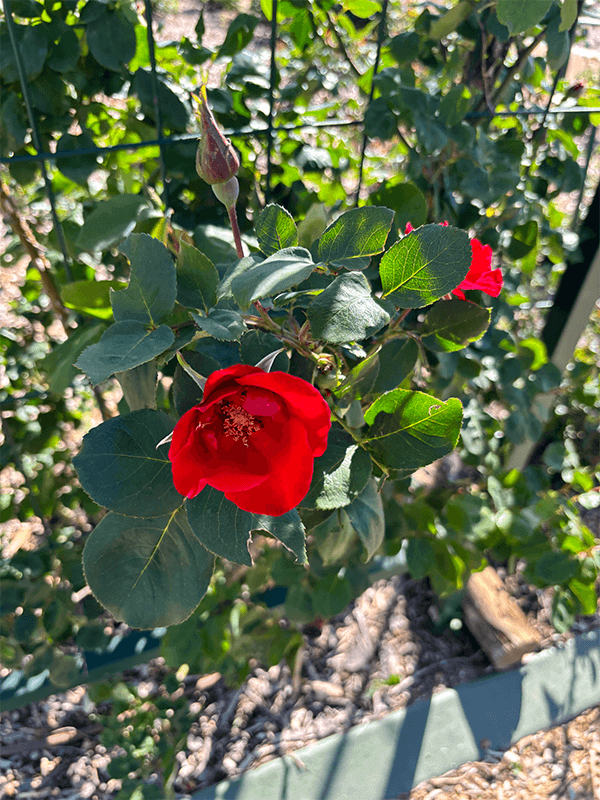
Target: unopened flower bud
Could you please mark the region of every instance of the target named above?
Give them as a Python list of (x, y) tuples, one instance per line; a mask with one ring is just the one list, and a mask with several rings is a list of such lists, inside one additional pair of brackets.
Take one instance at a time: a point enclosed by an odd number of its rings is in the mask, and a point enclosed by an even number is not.
[(230, 141), (226, 139), (218, 128), (214, 117), (208, 105), (205, 85), (203, 85), (197, 98), (200, 105), (199, 114), (202, 131), (196, 157), (196, 167), (198, 175), (210, 185), (223, 184), (231, 180), (236, 174), (240, 165), (239, 159)]

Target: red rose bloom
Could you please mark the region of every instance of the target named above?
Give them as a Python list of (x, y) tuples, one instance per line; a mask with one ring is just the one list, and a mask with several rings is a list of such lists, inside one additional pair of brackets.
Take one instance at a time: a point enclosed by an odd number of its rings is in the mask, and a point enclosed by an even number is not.
[(184, 497), (193, 498), (207, 485), (223, 492), (227, 498), (244, 511), (278, 517), (296, 507), (307, 494), (313, 473), (314, 458), (324, 453), (331, 422), (329, 407), (318, 391), (306, 381), (283, 372), (265, 372), (260, 368), (239, 364), (212, 373), (206, 381), (202, 402), (185, 413), (175, 427), (169, 453), (175, 487)]
[[(470, 267), (465, 279), (451, 292), (461, 300), (467, 300), (463, 290), (479, 290), (493, 297), (498, 297), (503, 285), (502, 273), (500, 269), (491, 270), (492, 248), (488, 245), (483, 245), (476, 239), (471, 239), (472, 259)], [(405, 228), (405, 235), (415, 230), (409, 221)], [(441, 225), (448, 226), (448, 222), (444, 221)]]
[(491, 270), (492, 248), (488, 245), (483, 245), (476, 239), (471, 239), (472, 257), (470, 268), (464, 280), (451, 292), (460, 299), (465, 300), (464, 290), (479, 290), (493, 297), (497, 297), (500, 293), (503, 283), (502, 273), (500, 269)]

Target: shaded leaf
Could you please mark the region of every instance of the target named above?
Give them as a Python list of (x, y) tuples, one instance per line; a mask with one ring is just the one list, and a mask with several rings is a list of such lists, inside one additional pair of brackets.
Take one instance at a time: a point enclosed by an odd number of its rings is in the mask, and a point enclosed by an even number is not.
[(135, 29), (131, 22), (122, 14), (117, 11), (107, 9), (99, 16), (88, 22), (86, 26), (86, 38), (90, 51), (98, 63), (109, 70), (118, 71), (134, 57), (136, 49), (136, 42)]
[(169, 348), (174, 342), (173, 332), (168, 326), (162, 325), (148, 332), (141, 322), (127, 320), (115, 323), (106, 330), (99, 342), (86, 348), (77, 360), (76, 365), (89, 376), (93, 384), (97, 385), (110, 377), (116, 372), (124, 371), (149, 361)]
[(187, 308), (204, 309), (206, 312), (216, 304), (216, 290), (219, 283), (219, 275), (211, 260), (197, 249), (182, 240), (177, 258), (177, 302)]
[(434, 351), (451, 352), (463, 349), (470, 343), (479, 340), (488, 328), (491, 314), (491, 310), (475, 304), (458, 299), (452, 299), (448, 301), (438, 301), (427, 313), (421, 334), (425, 346)]
[(83, 562), (87, 582), (98, 601), (109, 610), (114, 617), (132, 627), (145, 629), (177, 624), (185, 620), (197, 606), (208, 589), (212, 575), (214, 559), (193, 534), (182, 509), (171, 514), (142, 520), (110, 513), (96, 527), (89, 536), (84, 549)]
[(344, 509), (353, 528), (357, 533), (367, 553), (367, 561), (371, 559), (383, 541), (385, 532), (385, 515), (381, 497), (374, 479), (370, 478), (359, 496), (355, 498), (351, 504)]
[(161, 445), (157, 450), (156, 445), (173, 430), (174, 421), (162, 412), (149, 409), (144, 409), (109, 419), (86, 434), (80, 452), (74, 457), (73, 462), (82, 486), (94, 501), (120, 514), (139, 517), (152, 517), (170, 513), (183, 504), (183, 498), (175, 489), (172, 478), (171, 463), (168, 458), (169, 444)]
[(192, 316), (198, 326), (212, 337), (219, 340), (228, 341), (232, 341), (239, 340), (243, 333), (247, 330), (243, 318), (238, 312), (228, 309), (212, 308), (207, 316), (202, 316), (192, 311)]
[(132, 232), (144, 209), (148, 207), (147, 201), (141, 195), (124, 194), (112, 197), (100, 202), (97, 207), (86, 219), (76, 239), (76, 245), (81, 249), (91, 251), (104, 250), (121, 241)]
[(368, 453), (362, 448), (338, 425), (334, 424), (329, 432), (327, 449), (323, 455), (315, 460), (313, 476), (308, 493), (300, 505), (303, 508), (314, 508), (326, 510), (339, 508), (349, 505), (364, 488), (371, 474), (371, 459)]
[(307, 311), (313, 336), (332, 344), (337, 344), (361, 340), (373, 335), (390, 321), (390, 316), (379, 301), (373, 298), (367, 279), (360, 272), (350, 272), (339, 276), (324, 290), (310, 302)]
[(126, 289), (111, 294), (111, 300), (114, 316), (117, 321), (134, 320), (147, 324), (157, 325), (171, 314), (176, 300), (176, 269), (172, 258), (166, 247), (158, 240), (146, 234), (132, 234), (119, 248), (130, 262), (130, 275), (129, 284)]

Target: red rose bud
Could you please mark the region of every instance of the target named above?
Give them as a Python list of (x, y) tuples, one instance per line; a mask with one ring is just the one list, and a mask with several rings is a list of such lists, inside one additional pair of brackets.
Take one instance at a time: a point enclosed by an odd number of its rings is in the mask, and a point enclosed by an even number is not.
[(239, 364), (213, 372), (206, 381), (202, 402), (185, 413), (175, 427), (169, 453), (174, 483), (178, 492), (188, 498), (194, 498), (208, 485), (224, 493), (226, 498), (243, 510), (253, 513), (279, 516), (295, 508), (308, 493), (313, 473), (314, 458), (325, 453), (331, 421), (329, 408), (320, 393), (308, 382), (283, 372), (268, 372), (256, 367)]
[(230, 141), (226, 139), (218, 128), (214, 117), (208, 105), (205, 85), (200, 89), (200, 96), (196, 98), (200, 105), (200, 119), (202, 131), (196, 157), (196, 167), (198, 175), (210, 185), (228, 183), (236, 174), (240, 165), (239, 159)]

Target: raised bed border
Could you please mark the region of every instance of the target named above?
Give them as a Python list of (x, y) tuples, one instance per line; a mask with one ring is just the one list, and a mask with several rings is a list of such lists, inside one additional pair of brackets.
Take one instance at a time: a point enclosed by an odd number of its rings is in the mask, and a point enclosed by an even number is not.
[(358, 725), (346, 732), (334, 735), (294, 752), (294, 758), (284, 756), (248, 772), (235, 780), (222, 782), (193, 794), (191, 800), (387, 800), (411, 789), (422, 781), (440, 775), (469, 761), (482, 759), (488, 750), (504, 749), (525, 736), (564, 722), (600, 702), (600, 629), (578, 635), (562, 646), (542, 651), (521, 668), (496, 674), (440, 692), (380, 719)]

